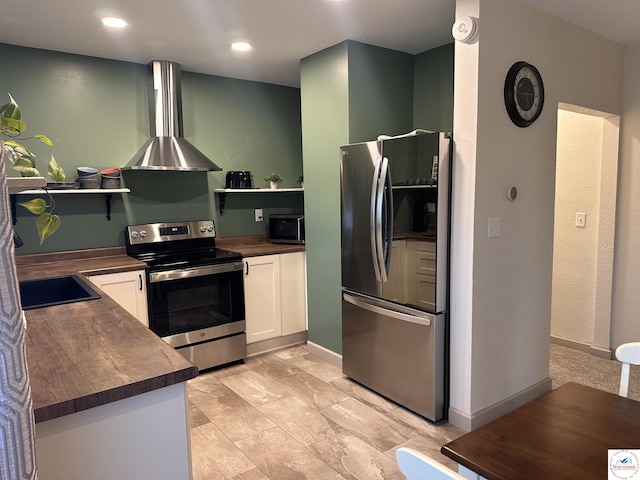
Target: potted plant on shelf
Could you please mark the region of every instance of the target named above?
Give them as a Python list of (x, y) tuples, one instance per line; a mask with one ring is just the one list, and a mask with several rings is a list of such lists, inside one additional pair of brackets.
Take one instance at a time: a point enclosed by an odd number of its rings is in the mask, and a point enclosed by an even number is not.
[(282, 182), (282, 177), (277, 173), (270, 173), (263, 179), (267, 182), (269, 182), (271, 190), (272, 189), (276, 189), (278, 188), (278, 184)]
[[(42, 175), (37, 169), (35, 161), (36, 156), (23, 145), (15, 140), (22, 140), (37, 139), (49, 146), (53, 146), (53, 142), (45, 135), (37, 134), (32, 137), (20, 137), (27, 127), (25, 122), (21, 119), (21, 111), (13, 97), (9, 94), (10, 102), (0, 106), (0, 133), (9, 139), (2, 143), (5, 157), (9, 160), (12, 168), (20, 173), (24, 177), (37, 177)], [(43, 198), (36, 198), (19, 204), (37, 216), (36, 225), (40, 240), (40, 244), (60, 227), (60, 217), (52, 212), (56, 206), (53, 197), (49, 194), (50, 205)], [(52, 155), (47, 170), (49, 175), (55, 183), (64, 182), (65, 175), (63, 170)]]

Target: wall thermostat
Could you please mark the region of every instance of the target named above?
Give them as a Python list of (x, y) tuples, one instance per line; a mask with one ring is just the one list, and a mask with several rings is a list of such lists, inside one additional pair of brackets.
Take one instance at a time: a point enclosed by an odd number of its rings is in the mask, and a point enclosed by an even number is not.
[(456, 20), (452, 28), (452, 34), (455, 40), (465, 43), (470, 44), (477, 38), (478, 30), (478, 18), (467, 16), (462, 16)]

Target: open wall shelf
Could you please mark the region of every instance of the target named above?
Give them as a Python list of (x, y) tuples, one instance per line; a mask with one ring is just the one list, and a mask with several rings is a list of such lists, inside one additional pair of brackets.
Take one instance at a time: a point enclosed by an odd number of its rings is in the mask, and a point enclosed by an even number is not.
[(305, 190), (302, 188), (281, 188), (275, 189), (248, 188), (244, 189), (215, 189), (214, 192), (219, 195), (219, 212), (221, 216), (223, 216), (226, 199), (226, 194), (271, 194), (293, 192), (302, 192)]
[(13, 187), (10, 186), (11, 208), (12, 218), (14, 226), (17, 222), (16, 211), (16, 195), (44, 195), (49, 194), (53, 195), (68, 194), (104, 194), (106, 202), (106, 217), (109, 222), (111, 219), (111, 204), (113, 193), (129, 193), (130, 189), (126, 188), (110, 189), (44, 189), (46, 188), (36, 189), (31, 188), (25, 190), (15, 186)]

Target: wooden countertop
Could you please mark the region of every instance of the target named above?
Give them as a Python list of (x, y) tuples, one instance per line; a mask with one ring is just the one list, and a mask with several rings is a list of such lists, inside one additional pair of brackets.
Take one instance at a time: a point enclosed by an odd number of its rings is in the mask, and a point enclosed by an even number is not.
[[(95, 286), (102, 298), (26, 311), (27, 326), (26, 339), (27, 360), (36, 422), (41, 422), (126, 398), (188, 380), (197, 376), (197, 368)], [(15, 258), (19, 280), (51, 277), (81, 272), (86, 275), (122, 272), (144, 268), (145, 264), (125, 255), (124, 248), (117, 247), (112, 249), (95, 249), (54, 254), (19, 256)]]
[(608, 462), (608, 449), (628, 449), (637, 448), (640, 435), (640, 402), (610, 393), (574, 383), (568, 383), (443, 446), (440, 451), (448, 457), (485, 478), (497, 480), (502, 479), (601, 479), (606, 477)]
[[(197, 377), (197, 368), (97, 288), (92, 286), (103, 296), (99, 299), (79, 302), (26, 311), (27, 324), (26, 339), (27, 356), (36, 422), (41, 422), (150, 391)], [(126, 255), (124, 246), (41, 254), (16, 256), (18, 280), (26, 280), (53, 277), (77, 273), (87, 276), (138, 270), (146, 268), (144, 263)], [(236, 251), (247, 257), (304, 251), (304, 245), (277, 244), (268, 242), (264, 236), (216, 238), (218, 248)]]
[(126, 255), (125, 247), (102, 248), (27, 255), (15, 257), (19, 280), (27, 280), (52, 277), (76, 273), (81, 273), (87, 276), (99, 274), (117, 273), (145, 269), (145, 263)]
[(409, 239), (421, 241), (434, 242), (436, 241), (435, 231), (415, 232), (408, 231), (406, 232), (393, 232), (393, 240)]
[(249, 257), (265, 255), (288, 253), (305, 251), (305, 245), (285, 244), (271, 243), (262, 235), (257, 236), (225, 237), (216, 239), (216, 246), (219, 248), (236, 252), (241, 253), (243, 257)]

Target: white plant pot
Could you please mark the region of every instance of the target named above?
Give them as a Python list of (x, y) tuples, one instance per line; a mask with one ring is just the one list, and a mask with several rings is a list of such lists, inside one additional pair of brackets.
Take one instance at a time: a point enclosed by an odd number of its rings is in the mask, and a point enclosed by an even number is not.
[(278, 187), (278, 183), (276, 182), (270, 182), (270, 189), (277, 189)]

